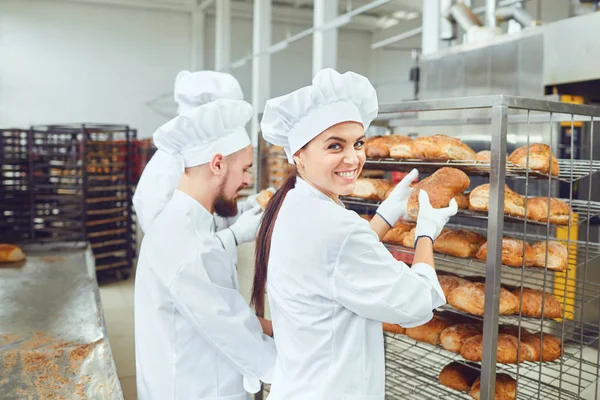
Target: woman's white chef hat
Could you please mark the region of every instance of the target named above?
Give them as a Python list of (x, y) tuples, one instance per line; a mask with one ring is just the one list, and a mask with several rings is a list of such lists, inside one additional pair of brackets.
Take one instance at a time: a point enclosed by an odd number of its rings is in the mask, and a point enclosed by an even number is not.
[(223, 98), (238, 100), (243, 100), (243, 93), (239, 83), (232, 75), (225, 73), (213, 71), (202, 71), (192, 72), (184, 70), (177, 75), (174, 86), (174, 97), (175, 101), (178, 105), (178, 114), (188, 111), (194, 108), (213, 101)]
[(267, 101), (261, 124), (262, 134), (266, 141), (284, 148), (289, 162), (293, 163), (293, 155), (300, 149), (314, 138), (327, 129), (339, 123), (351, 121), (361, 123), (366, 131), (378, 112), (378, 103), (376, 91), (367, 78), (352, 72), (341, 74), (332, 69), (323, 69), (317, 73), (310, 85), (283, 96), (278, 97)]
[(181, 155), (185, 168), (193, 167), (208, 163), (214, 155), (219, 154), (226, 156), (234, 153), (250, 145), (250, 139), (245, 127), (252, 117), (253, 111), (251, 104), (241, 100), (220, 99), (182, 113), (158, 129), (153, 136), (154, 142), (158, 149), (173, 155)]

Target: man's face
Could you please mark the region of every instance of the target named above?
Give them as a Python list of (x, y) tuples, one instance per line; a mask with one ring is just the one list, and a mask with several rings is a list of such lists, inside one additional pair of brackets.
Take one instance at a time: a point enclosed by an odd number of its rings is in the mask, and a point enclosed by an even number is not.
[(239, 191), (250, 185), (250, 169), (252, 165), (252, 146), (247, 147), (225, 158), (222, 165), (226, 168), (226, 172), (222, 180), (218, 197), (215, 202), (215, 211), (219, 216), (226, 217), (231, 217), (237, 215), (237, 199)]

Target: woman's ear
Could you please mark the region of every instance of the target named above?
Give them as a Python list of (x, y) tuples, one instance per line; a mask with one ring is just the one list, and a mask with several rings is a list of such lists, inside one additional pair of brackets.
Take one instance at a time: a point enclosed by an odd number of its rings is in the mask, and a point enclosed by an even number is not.
[(302, 158), (301, 150), (300, 150), (293, 155), (293, 159), (297, 167), (299, 167), (303, 168), (303, 162)]

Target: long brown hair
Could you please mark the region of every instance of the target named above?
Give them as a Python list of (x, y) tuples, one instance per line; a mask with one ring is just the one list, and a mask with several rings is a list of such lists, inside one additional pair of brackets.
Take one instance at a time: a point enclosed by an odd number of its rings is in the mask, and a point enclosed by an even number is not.
[(257, 237), (255, 252), (255, 271), (251, 299), (251, 303), (258, 312), (264, 310), (264, 299), (272, 235), (274, 227), (279, 211), (288, 192), (295, 187), (297, 172), (296, 168), (287, 178), (286, 178), (281, 187), (275, 194), (269, 202), (264, 213)]

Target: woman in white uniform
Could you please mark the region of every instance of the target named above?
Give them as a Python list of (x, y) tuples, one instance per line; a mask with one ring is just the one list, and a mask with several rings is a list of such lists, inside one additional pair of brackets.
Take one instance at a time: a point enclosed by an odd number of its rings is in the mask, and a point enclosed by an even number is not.
[(268, 142), (284, 147), (288, 158), (297, 168), (269, 203), (258, 235), (255, 276), (252, 299), (255, 306), (262, 307), (265, 288), (268, 294), (278, 355), (269, 400), (318, 399), (384, 399), (385, 381), (382, 322), (396, 323), (408, 328), (428, 322), (433, 316), (432, 310), (444, 304), (445, 300), (434, 269), (432, 244), (448, 220), (458, 210), (454, 200), (447, 209), (433, 209), (425, 192), (419, 192), (420, 209), (416, 231), (416, 249), (412, 268), (394, 259), (380, 240), (395, 222), (404, 215), (411, 190), (409, 184), (417, 178), (418, 171), (411, 172), (379, 207), (371, 224), (344, 207), (338, 196), (351, 194), (365, 161), (363, 145), (365, 131), (379, 111), (375, 90), (365, 77), (349, 72), (343, 75), (328, 69), (318, 72), (310, 86), (268, 101), (261, 125), (263, 135)]

